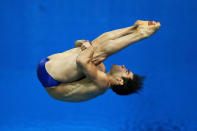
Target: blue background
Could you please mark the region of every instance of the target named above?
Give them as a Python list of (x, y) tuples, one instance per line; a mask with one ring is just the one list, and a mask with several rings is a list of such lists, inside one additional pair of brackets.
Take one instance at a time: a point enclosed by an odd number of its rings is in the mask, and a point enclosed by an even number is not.
[[(0, 131), (56, 131), (60, 130), (77, 131), (150, 131), (154, 130), (159, 131), (187, 131), (197, 131), (197, 94), (196, 74), (197, 72), (197, 47), (196, 42), (197, 4), (197, 0), (94, 0), (29, 0), (0, 0), (0, 55), (1, 59), (0, 68), (0, 100), (1, 104), (0, 111)], [(39, 82), (36, 76), (36, 65), (40, 59), (49, 55), (67, 50), (74, 47), (74, 41), (80, 39), (92, 40), (104, 32), (126, 27), (134, 24), (135, 20), (151, 20), (160, 21), (162, 25), (160, 30), (156, 34), (149, 38), (131, 46), (114, 55), (105, 61), (108, 72), (112, 64), (123, 64), (132, 71), (139, 74), (147, 76), (144, 86), (144, 90), (139, 95), (137, 94), (126, 96), (118, 96), (110, 90), (105, 94), (89, 101), (81, 103), (70, 103), (58, 101), (51, 98), (46, 92)]]

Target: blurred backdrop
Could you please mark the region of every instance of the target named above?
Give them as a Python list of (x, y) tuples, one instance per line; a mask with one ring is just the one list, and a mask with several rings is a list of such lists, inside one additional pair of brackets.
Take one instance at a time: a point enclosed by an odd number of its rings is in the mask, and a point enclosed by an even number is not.
[[(197, 98), (197, 74), (197, 47), (196, 42), (197, 4), (196, 0), (123, 0), (52, 0), (0, 0), (0, 55), (1, 59), (0, 70), (0, 88), (1, 92), (0, 99), (1, 104), (0, 109), (0, 131), (61, 131), (63, 130), (72, 131), (154, 131), (193, 131), (197, 130), (197, 106), (196, 102)], [(112, 56), (104, 62), (108, 72), (112, 64), (123, 64), (132, 71), (138, 74), (147, 76), (144, 86), (144, 90), (139, 94), (135, 94), (127, 96), (119, 96), (110, 90), (105, 94), (89, 101), (80, 103), (70, 103), (58, 101), (51, 98), (44, 89), (39, 82), (36, 75), (36, 66), (40, 59), (49, 55), (67, 50), (73, 48), (75, 40), (83, 39), (92, 40), (104, 32), (126, 27), (133, 25), (136, 20), (153, 20), (161, 22), (161, 29), (151, 37), (131, 46)]]

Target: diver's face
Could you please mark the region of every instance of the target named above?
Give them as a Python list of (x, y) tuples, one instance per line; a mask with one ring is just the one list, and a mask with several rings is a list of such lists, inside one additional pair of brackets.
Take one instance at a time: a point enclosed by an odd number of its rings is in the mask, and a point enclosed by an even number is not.
[(121, 65), (114, 65), (112, 66), (110, 71), (113, 76), (119, 77), (123, 78), (121, 77), (133, 79), (133, 73), (129, 71), (131, 70), (126, 69), (124, 65), (119, 66)]

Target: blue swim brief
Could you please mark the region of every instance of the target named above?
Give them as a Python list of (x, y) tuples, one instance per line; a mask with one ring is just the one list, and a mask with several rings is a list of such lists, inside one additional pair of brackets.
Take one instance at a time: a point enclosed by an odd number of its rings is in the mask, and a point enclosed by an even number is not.
[(48, 58), (43, 58), (39, 63), (37, 67), (37, 75), (39, 80), (43, 86), (47, 88), (48, 87), (56, 86), (60, 84), (60, 82), (51, 77), (47, 71), (45, 67), (46, 62), (50, 61), (49, 60)]

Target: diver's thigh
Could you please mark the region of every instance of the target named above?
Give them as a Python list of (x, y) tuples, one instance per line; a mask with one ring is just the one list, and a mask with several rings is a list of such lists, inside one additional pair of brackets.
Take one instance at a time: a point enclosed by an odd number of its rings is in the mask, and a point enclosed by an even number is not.
[(71, 82), (76, 80), (82, 77), (83, 75), (83, 74), (79, 69), (76, 64), (76, 59), (79, 54), (81, 51), (81, 49), (77, 49), (73, 50), (70, 50), (66, 52), (62, 53), (60, 53), (54, 57), (52, 59), (52, 56), (48, 62), (47, 62), (45, 66), (47, 71), (54, 79), (59, 81), (62, 82)]

